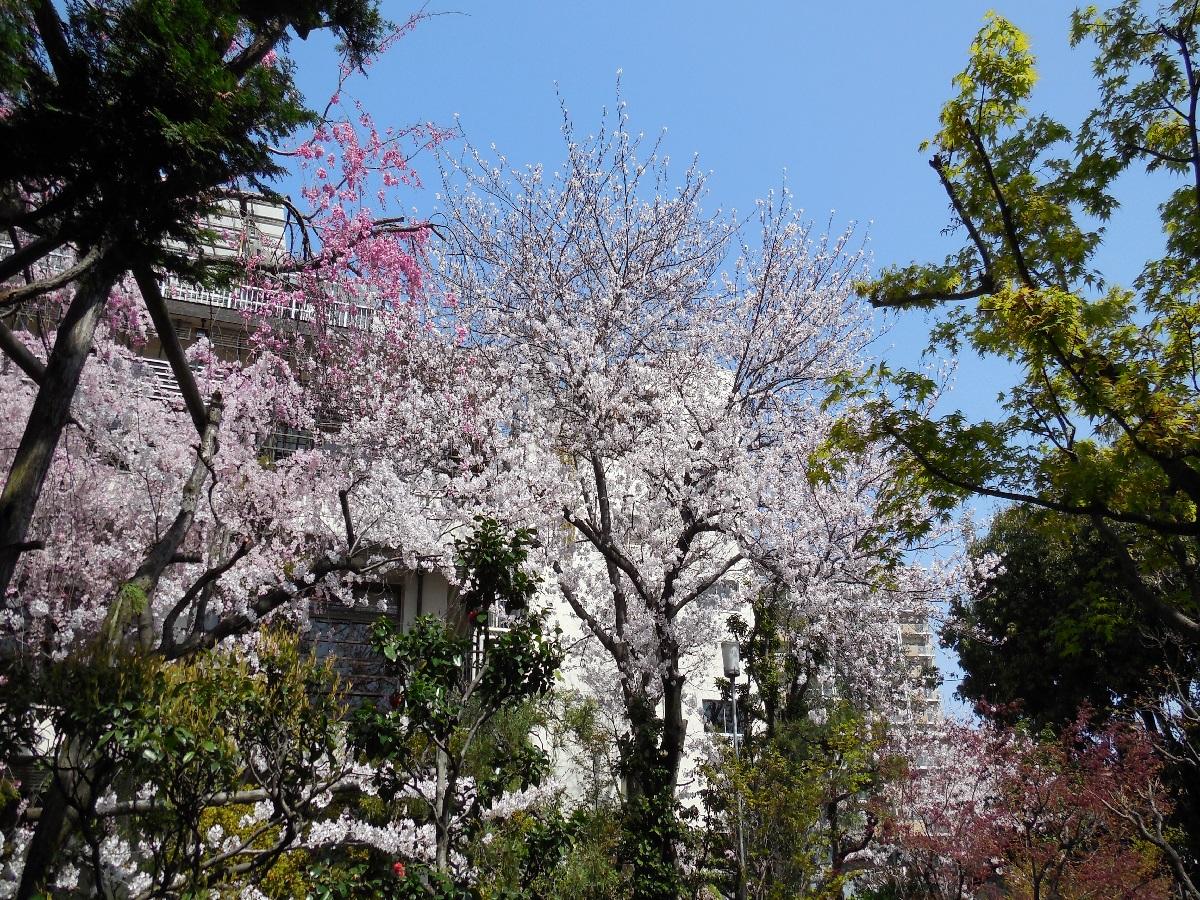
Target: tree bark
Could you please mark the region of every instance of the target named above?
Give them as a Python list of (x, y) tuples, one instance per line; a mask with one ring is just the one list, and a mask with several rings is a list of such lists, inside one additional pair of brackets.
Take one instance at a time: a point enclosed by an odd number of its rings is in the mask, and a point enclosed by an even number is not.
[(673, 791), (678, 782), (679, 773), (684, 752), (687, 723), (683, 713), (682, 695), (684, 679), (680, 674), (665, 678), (664, 693), (663, 734), (661, 745), (661, 756)]
[(28, 850), (15, 900), (30, 900), (44, 894), (46, 883), (63, 842), (76, 826), (79, 809), (92, 809), (99, 784), (104, 783), (107, 767), (85, 759), (85, 753), (76, 740), (68, 739), (64, 743), (48, 786), (40, 817)]
[(683, 754), (685, 723), (682, 713), (682, 678), (677, 676), (664, 684), (664, 718), (659, 721), (647, 697), (632, 695), (625, 700), (631, 733), (622, 755), (626, 789), (625, 806), (625, 841), (641, 845), (632, 848), (633, 900), (678, 900), (675, 795), (679, 769)]
[(435, 818), (436, 834), (436, 867), (438, 872), (445, 874), (449, 873), (450, 820), (452, 813), (450, 796), (453, 786), (449, 779), (449, 758), (447, 753), (439, 747), (436, 754)]
[(89, 354), (98, 320), (119, 273), (109, 260), (102, 258), (99, 264), (83, 277), (61, 324), (22, 438), (10, 468), (0, 501), (0, 597), (5, 596), (13, 577), (46, 476), (63, 430), (70, 418), (70, 407), (77, 388), (81, 372)]

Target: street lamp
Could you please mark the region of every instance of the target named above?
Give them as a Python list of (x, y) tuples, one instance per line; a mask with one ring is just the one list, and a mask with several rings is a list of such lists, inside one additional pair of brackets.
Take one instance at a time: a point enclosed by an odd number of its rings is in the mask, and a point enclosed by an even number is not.
[(740, 651), (740, 644), (735, 641), (723, 641), (721, 644), (721, 650), (724, 672), (725, 676), (731, 680), (737, 678), (741, 674)]
[[(733, 723), (733, 733), (732, 737), (736, 759), (740, 765), (740, 734), (738, 721), (736, 680), (741, 675), (740, 644), (735, 641), (722, 641), (721, 652), (724, 674), (729, 683)], [(742, 900), (746, 897), (745, 854), (743, 828), (743, 799), (739, 788), (737, 795), (738, 869), (735, 888), (737, 900)]]

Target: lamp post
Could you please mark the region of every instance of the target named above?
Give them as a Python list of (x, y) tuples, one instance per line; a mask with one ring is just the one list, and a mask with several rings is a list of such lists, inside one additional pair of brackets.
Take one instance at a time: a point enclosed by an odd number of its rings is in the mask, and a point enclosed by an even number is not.
[[(730, 693), (733, 723), (733, 733), (732, 737), (736, 760), (740, 764), (740, 735), (738, 719), (736, 679), (741, 675), (740, 645), (733, 641), (725, 641), (720, 644), (724, 674), (730, 685)], [(743, 828), (743, 801), (740, 788), (736, 791), (737, 807), (737, 821), (738, 859), (737, 876), (735, 882), (735, 897), (739, 900), (745, 900), (747, 893), (745, 866), (746, 868)]]

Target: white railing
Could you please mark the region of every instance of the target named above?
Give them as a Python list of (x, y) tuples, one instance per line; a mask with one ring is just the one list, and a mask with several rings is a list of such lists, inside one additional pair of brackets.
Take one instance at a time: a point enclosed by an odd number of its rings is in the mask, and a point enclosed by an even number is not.
[[(142, 381), (142, 387), (138, 389), (138, 394), (178, 407), (182, 402), (182, 393), (169, 362), (165, 359), (138, 357), (132, 361), (134, 374)], [(261, 447), (262, 452), (274, 462), (302, 449), (311, 449), (314, 445), (313, 434), (281, 425), (272, 430)]]
[[(225, 288), (205, 288), (172, 275), (161, 280), (164, 297), (182, 302), (299, 322), (316, 321), (316, 309), (303, 298), (283, 291), (241, 284)], [(182, 392), (168, 360), (139, 356), (133, 363), (135, 373), (144, 383), (143, 395), (170, 404), (182, 403)], [(332, 299), (325, 312), (329, 324), (342, 328), (370, 328), (376, 310), (366, 304)], [(312, 435), (281, 427), (269, 435), (263, 449), (274, 460), (313, 445)], [(32, 268), (42, 276), (64, 271), (76, 262), (76, 255), (71, 249), (59, 249), (40, 259)], [(7, 238), (0, 238), (0, 259), (10, 255), (15, 247)]]
[[(279, 290), (239, 284), (226, 288), (205, 288), (171, 275), (162, 280), (163, 293), (167, 298), (214, 308), (234, 310), (271, 318), (310, 323), (317, 319), (316, 307), (304, 298)], [(375, 310), (371, 305), (343, 299), (331, 299), (324, 312), (329, 325), (341, 328), (366, 328), (370, 326)], [(32, 267), (38, 274), (52, 274), (64, 271), (74, 264), (76, 257), (70, 249), (59, 249), (37, 261)], [(0, 258), (10, 255), (15, 248), (8, 239), (0, 239)]]
[[(305, 298), (290, 292), (240, 284), (225, 288), (204, 288), (182, 280), (175, 276), (168, 276), (162, 283), (164, 296), (175, 300), (216, 308), (228, 309), (268, 317), (309, 323), (317, 319), (317, 308)], [(368, 305), (333, 299), (325, 309), (328, 324), (342, 328), (357, 327), (362, 328), (369, 327), (375, 311)]]
[[(478, 672), (484, 661), (486, 653), (489, 652), (493, 641), (512, 629), (503, 625), (492, 625), (490, 613), (488, 624), (482, 627), (471, 626), (473, 632), (472, 639), (472, 672)], [(501, 615), (501, 621), (508, 621), (508, 617)], [(495, 606), (492, 612), (496, 612)]]
[(146, 386), (146, 394), (152, 398), (166, 402), (178, 401), (182, 399), (182, 393), (168, 360), (144, 357), (139, 357), (133, 363), (135, 373), (145, 380)]

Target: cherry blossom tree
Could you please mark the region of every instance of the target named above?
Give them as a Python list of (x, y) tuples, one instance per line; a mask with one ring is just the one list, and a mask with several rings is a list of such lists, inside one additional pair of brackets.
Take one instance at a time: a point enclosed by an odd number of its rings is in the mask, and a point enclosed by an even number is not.
[[(99, 633), (107, 617), (110, 635), (119, 635), (131, 604), (140, 608), (140, 646), (173, 659), (255, 627), (257, 621), (300, 595), (335, 588), (338, 573), (381, 573), (391, 566), (450, 560), (446, 530), (457, 519), (458, 463), (473, 431), (468, 364), (456, 331), (427, 300), (420, 277), (426, 228), (383, 215), (394, 187), (418, 182), (407, 157), (445, 135), (434, 128), (382, 133), (362, 109), (340, 113), (333, 102), (312, 135), (288, 152), (306, 162), (308, 211), (288, 203), (297, 234), (293, 252), (214, 262), (241, 271), (236, 291), (256, 299), (244, 310), (256, 353), (249, 364), (224, 361), (201, 339), (176, 368), (183, 402), (160, 397), (134, 352), (147, 340), (155, 306), (175, 277), (126, 279), (108, 296), (90, 361), (83, 370), (65, 450), (53, 459), (50, 503), (33, 521), (38, 546), (25, 553), (6, 599), (7, 648), (58, 655)], [(39, 380), (55, 342), (27, 332), (11, 332), (17, 365), (3, 364), (6, 447), (13, 447), (41, 392)], [(264, 460), (264, 444), (280, 426), (310, 433), (313, 447), (280, 460)], [(43, 294), (50, 321), (73, 301), (70, 287)], [(207, 397), (196, 410), (188, 396)]]
[[(404, 366), (395, 351), (402, 314), (382, 311), (376, 320), (396, 325), (357, 339), (364, 362), (398, 381), (378, 380), (366, 394), (352, 398), (361, 415), (333, 433), (314, 427), (327, 396), (307, 389), (286, 360), (264, 349), (248, 367), (220, 361), (202, 344), (191, 355), (199, 386), (216, 389), (207, 404), (211, 419), (199, 444), (183, 410), (172, 410), (154, 397), (133, 353), (103, 333), (81, 381), (73, 427), (53, 465), (46, 498), (33, 521), (47, 540), (45, 550), (23, 556), (17, 575), (17, 590), (4, 610), (4, 637), (21, 669), (8, 671), (20, 679), (34, 677), (45, 662), (94, 647), (114, 665), (131, 652), (182, 661), (253, 631), (263, 621), (286, 621), (303, 628), (310, 598), (358, 603), (360, 582), (386, 578), (390, 571), (440, 567), (452, 578), (450, 535), (464, 522), (463, 501), (474, 476), (458, 462), (472, 451), (465, 377), (455, 343), (422, 326), (408, 332)], [(81, 737), (61, 740), (50, 768), (60, 776), (41, 802), (25, 880), (30, 885), (45, 883), (58, 847), (80, 821), (71, 810), (90, 807), (106, 786), (104, 755)], [(281, 424), (313, 430), (314, 447), (271, 462), (263, 456), (263, 441)], [(422, 846), (420, 832), (375, 835), (384, 849), (416, 858)], [(17, 371), (5, 372), (5, 396), (18, 405), (29, 401), (34, 389)], [(349, 822), (341, 832), (313, 836), (315, 844), (360, 832)], [(20, 415), (4, 417), (5, 427), (19, 427)]]
[[(204, 434), (207, 416), (200, 396), (192, 387), (162, 300), (153, 288), (155, 270), (175, 272), (197, 280), (219, 277), (196, 263), (196, 250), (203, 241), (203, 219), (232, 188), (268, 190), (268, 181), (283, 172), (272, 146), (314, 119), (294, 85), (285, 47), (290, 35), (303, 38), (316, 29), (330, 29), (343, 43), (346, 65), (359, 68), (384, 38), (385, 26), (374, 2), (304, 2), (283, 7), (233, 0), (212, 4), (133, 0), (110, 2), (74, 1), (59, 5), (47, 2), (6, 6), (0, 15), (8, 55), (0, 77), (0, 134), (3, 207), (0, 222), (12, 251), (0, 262), (1, 310), (65, 289), (68, 295), (52, 349), (43, 362), (24, 353), (6, 325), (0, 332), (0, 347), (40, 386), (0, 494), (0, 595), (7, 592), (20, 554), (41, 545), (27, 534), (98, 325), (114, 287), (130, 272), (139, 280), (147, 308), (179, 378), (197, 433)], [(56, 255), (70, 262), (55, 266)]]
[[(390, 570), (442, 566), (452, 574), (450, 534), (463, 520), (460, 500), (473, 476), (461, 464), (471, 454), (471, 377), (458, 333), (427, 300), (420, 277), (426, 226), (386, 214), (396, 188), (417, 183), (408, 158), (444, 134), (433, 128), (388, 132), (338, 97), (320, 117), (312, 137), (276, 151), (307, 162), (306, 207), (287, 203), (296, 236), (292, 253), (212, 258), (197, 247), (203, 223), (189, 221), (180, 242), (133, 267), (131, 278), (115, 275), (89, 308), (97, 319), (86, 335), (75, 383), (49, 392), (70, 411), (64, 439), (51, 441), (38, 504), (28, 520), (0, 617), (5, 674), (34, 679), (44, 665), (86, 649), (115, 666), (130, 652), (178, 661), (255, 631), (263, 620), (286, 618), (303, 627), (312, 597), (356, 602), (357, 584), (386, 577)], [(19, 896), (29, 896), (49, 879), (58, 849), (106, 787), (104, 756), (85, 739), (61, 739), (20, 876)], [(247, 318), (257, 352), (247, 365), (222, 361), (203, 340), (185, 352), (162, 315), (165, 295), (179, 278), (209, 279), (215, 272), (237, 278), (234, 289), (257, 299)], [(65, 332), (35, 334), (2, 326), (6, 359), (0, 369), (4, 465), (18, 466), (23, 437), (47, 424), (40, 408)], [(92, 263), (88, 241), (37, 242), (23, 225), (9, 233), (24, 279), (2, 295), (8, 311), (36, 299), (41, 305), (25, 322), (71, 323), (80, 290), (73, 281)], [(154, 328), (162, 342), (183, 396), (179, 403), (160, 398), (133, 351)], [(275, 461), (264, 456), (264, 444), (280, 426), (311, 433), (313, 447)], [(242, 192), (245, 185), (221, 184), (194, 212)], [(287, 63), (270, 57), (268, 44), (253, 60), (267, 71)], [(63, 187), (49, 180), (31, 205), (50, 201)], [(343, 83), (363, 60), (361, 46), (342, 66)], [(270, 25), (277, 41), (286, 21)]]
[(899, 607), (928, 588), (928, 581), (902, 563), (902, 525), (919, 534), (928, 516), (890, 481), (887, 459), (873, 450), (841, 452), (828, 439), (836, 420), (853, 409), (826, 406), (831, 381), (856, 369), (872, 333), (867, 310), (855, 299), (851, 283), (863, 266), (850, 234), (820, 235), (807, 226), (785, 190), (758, 203), (746, 220), (702, 210), (707, 180), (695, 162), (674, 182), (658, 146), (628, 132), (624, 108), (594, 136), (582, 137), (565, 121), (566, 159), (554, 172), (537, 166), (514, 172), (476, 152), (444, 167), (445, 210), (450, 236), (439, 274), (471, 329), (472, 346), (493, 390), (484, 419), (494, 414), (486, 452), (492, 485), (484, 491), (497, 510), (538, 511), (556, 586), (595, 651), (585, 665), (595, 688), (619, 709), (629, 728), (621, 743), (628, 834), (638, 896), (676, 896), (675, 793), (685, 752), (684, 685), (701, 671), (696, 651), (711, 647), (721, 625), (706, 600), (719, 590), (730, 607), (769, 584), (782, 584), (793, 610), (792, 623), (822, 647), (822, 660), (875, 705), (892, 697), (897, 657), (894, 625)]
[[(104, 338), (83, 376), (74, 414), (79, 424), (56, 457), (50, 488), (33, 522), (47, 538), (45, 550), (23, 556), (3, 622), (6, 644), (23, 661), (21, 677), (33, 677), (42, 660), (74, 653), (81, 647), (99, 644), (102, 655), (115, 660), (132, 649), (171, 660), (186, 657), (257, 628), (259, 621), (285, 614), (302, 625), (308, 599), (319, 595), (355, 603), (355, 581), (386, 576), (390, 568), (433, 565), (445, 556), (444, 535), (457, 522), (434, 469), (414, 459), (427, 445), (412, 445), (409, 457), (379, 457), (380, 435), (411, 434), (406, 418), (361, 420), (338, 435), (318, 436), (315, 448), (269, 464), (262, 459), (262, 442), (281, 423), (312, 427), (315, 399), (306, 393), (284, 360), (266, 351), (244, 369), (195, 352), (200, 382), (220, 384), (207, 404), (210, 420), (199, 445), (184, 412), (173, 412), (148, 394), (131, 353)], [(70, 794), (84, 785), (67, 773), (43, 803), (39, 831), (50, 836), (32, 846), (47, 861), (71, 824), (52, 825), (55, 809), (68, 815)], [(88, 772), (88, 747), (67, 741), (56, 764), (65, 773)], [(10, 369), (3, 394), (16, 406), (29, 401), (33, 389)], [(425, 494), (417, 478), (401, 482), (406, 471), (428, 472)], [(454, 420), (446, 417), (444, 439), (453, 442)], [(3, 418), (6, 428), (21, 420), (15, 415)]]
[[(47, 494), (33, 522), (46, 539), (45, 550), (23, 556), (3, 624), (6, 642), (29, 678), (45, 658), (60, 657), (96, 643), (113, 660), (133, 650), (170, 660), (185, 658), (256, 629), (259, 622), (284, 616), (303, 626), (308, 598), (321, 597), (355, 603), (358, 581), (385, 578), (390, 570), (448, 565), (448, 534), (462, 521), (454, 491), (463, 477), (452, 460), (469, 446), (469, 432), (453, 403), (459, 375), (454, 344), (422, 330), (408, 337), (441, 360), (418, 367), (429, 382), (413, 379), (416, 350), (409, 348), (409, 367), (380, 368), (401, 380), (357, 402), (375, 411), (328, 435), (314, 428), (326, 397), (307, 390), (284, 359), (264, 349), (250, 366), (222, 363), (201, 344), (191, 355), (200, 385), (215, 387), (207, 404), (209, 420), (199, 444), (185, 414), (151, 397), (132, 352), (103, 336), (82, 377), (74, 414), (78, 424), (55, 459)], [(65, 741), (55, 765), (64, 775), (46, 797), (30, 853), (35, 873), (55, 855), (54, 848), (71, 828), (70, 813), (91, 778), (92, 754), (87, 745)], [(263, 459), (263, 442), (281, 424), (314, 430), (314, 448), (273, 462)], [(4, 427), (20, 427), (20, 404), (30, 402), (34, 388), (14, 370), (8, 370), (4, 395), (15, 406)], [(385, 356), (397, 332), (380, 330), (366, 364)], [(55, 811), (67, 817), (54, 826)]]
[(1013, 735), (1000, 736), (948, 720), (939, 733), (916, 736), (903, 747), (909, 767), (908, 776), (892, 785), (891, 806), (895, 814), (884, 819), (884, 845), (895, 848), (890, 866), (881, 867), (884, 873), (917, 895), (944, 898), (961, 898), (985, 895), (1003, 855), (1002, 810), (995, 799)]

